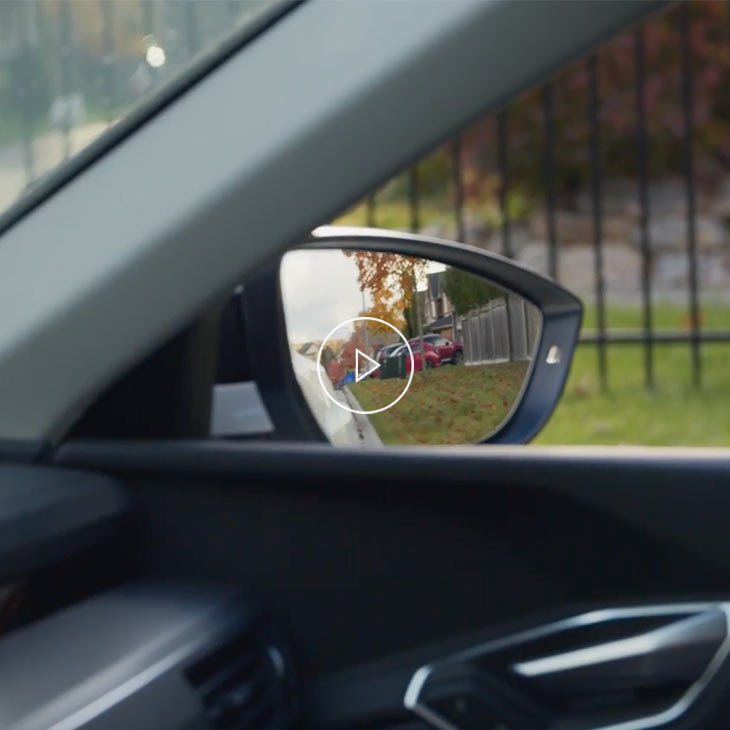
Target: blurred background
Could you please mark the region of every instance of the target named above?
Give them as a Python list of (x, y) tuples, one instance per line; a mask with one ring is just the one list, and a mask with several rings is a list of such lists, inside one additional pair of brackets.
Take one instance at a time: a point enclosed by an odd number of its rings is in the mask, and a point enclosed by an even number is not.
[(581, 297), (585, 307), (584, 323), (568, 386), (558, 409), (536, 443), (590, 443), (676, 445), (728, 445), (730, 441), (730, 7), (727, 3), (699, 0), (674, 5), (612, 41), (597, 53), (570, 66), (548, 83), (475, 122), (470, 128), (390, 181), (344, 215), (337, 222), (409, 230), (461, 241), (503, 254), (552, 276)]
[[(584, 326), (565, 396), (538, 443), (600, 443), (722, 445), (730, 444), (730, 35), (730, 6), (723, 2), (697, 0), (675, 4), (558, 74), (553, 80), (485, 116), (379, 188), (335, 222), (417, 231), (496, 251), (552, 276), (581, 297), (585, 306)], [(6, 0), (0, 3), (0, 213), (50, 170), (78, 151), (212, 44), (264, 11), (270, 3), (250, 0)]]
[(267, 10), (274, 0), (1, 0), (0, 5), (0, 214), (38, 179), (94, 140), (99, 134), (177, 74), (200, 53)]

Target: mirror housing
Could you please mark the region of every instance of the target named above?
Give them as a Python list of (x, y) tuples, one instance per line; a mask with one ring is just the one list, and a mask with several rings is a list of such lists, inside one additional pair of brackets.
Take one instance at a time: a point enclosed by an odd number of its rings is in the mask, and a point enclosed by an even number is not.
[[(315, 230), (308, 241), (296, 249), (343, 249), (384, 252), (428, 259), (488, 279), (495, 284), (520, 296), (536, 307), (542, 315), (542, 326), (529, 374), (517, 402), (499, 429), (485, 438), (482, 443), (525, 443), (532, 439), (546, 423), (560, 396), (567, 378), (582, 319), (582, 305), (575, 296), (553, 281), (509, 259), (474, 247), (419, 235), (373, 229), (327, 226)], [(278, 258), (262, 268), (244, 284), (243, 303), (252, 373), (267, 409), (275, 425), (275, 436), (282, 439), (328, 441), (312, 412), (295, 376), (287, 333), (279, 273), (282, 259)]]

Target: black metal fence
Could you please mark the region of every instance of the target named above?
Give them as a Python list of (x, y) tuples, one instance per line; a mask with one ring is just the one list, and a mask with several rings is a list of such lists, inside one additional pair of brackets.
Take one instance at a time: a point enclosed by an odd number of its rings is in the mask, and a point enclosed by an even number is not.
[[(647, 123), (647, 64), (646, 27), (640, 27), (625, 34), (622, 43), (632, 45), (634, 126), (632, 143), (635, 154), (635, 186), (638, 217), (640, 268), (638, 275), (638, 303), (641, 325), (632, 331), (613, 329), (608, 324), (605, 278), (605, 241), (604, 232), (601, 110), (603, 101), (601, 90), (612, 82), (608, 76), (602, 78), (598, 54), (581, 61), (587, 78), (586, 104), (575, 104), (573, 114), (582, 116), (589, 131), (586, 144), (590, 204), (593, 289), (584, 299), (595, 308), (595, 329), (581, 333), (581, 344), (596, 347), (598, 376), (602, 388), (607, 389), (609, 381), (608, 346), (638, 345), (643, 348), (644, 384), (649, 390), (655, 386), (655, 345), (662, 343), (685, 344), (691, 353), (691, 379), (698, 388), (702, 382), (702, 343), (730, 343), (730, 320), (725, 328), (703, 329), (701, 316), (696, 219), (695, 122), (693, 116), (693, 98), (695, 91), (695, 67), (692, 42), (693, 22), (691, 4), (686, 2), (671, 9), (662, 21), (673, 25), (678, 56), (677, 68), (681, 105), (681, 129), (676, 132), (681, 141), (681, 176), (683, 181), (685, 234), (684, 250), (687, 281), (685, 304), (687, 326), (670, 330), (657, 328), (654, 323), (655, 302), (652, 287), (653, 242), (651, 236), (652, 212), (650, 206), (650, 134)], [(541, 137), (542, 157), (540, 164), (546, 237), (546, 273), (559, 280), (559, 266), (563, 250), (556, 218), (559, 191), (557, 181), (561, 163), (556, 149), (555, 92), (558, 80), (549, 80), (538, 92), (542, 114), (534, 133)], [(499, 208), (501, 253), (509, 258), (514, 256), (512, 221), (509, 203), (512, 180), (511, 152), (511, 120), (513, 103), (493, 117), (497, 183), (494, 195)], [(448, 145), (452, 177), (449, 198), (454, 222), (450, 229), (462, 242), (471, 243), (465, 224), (463, 160), (463, 142), (469, 130)], [(420, 162), (405, 173), (410, 229), (415, 232), (422, 230), (421, 195), (419, 184)], [(366, 201), (366, 223), (372, 227), (379, 224), (379, 196), (376, 190)], [(730, 55), (730, 6), (726, 25), (717, 29), (727, 41), (727, 50)], [(716, 63), (727, 65), (727, 58), (719, 58)]]

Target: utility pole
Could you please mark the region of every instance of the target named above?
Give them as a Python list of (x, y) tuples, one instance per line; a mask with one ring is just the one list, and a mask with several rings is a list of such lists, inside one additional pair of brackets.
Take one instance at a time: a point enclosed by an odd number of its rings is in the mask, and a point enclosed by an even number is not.
[[(364, 331), (364, 337), (363, 337), (365, 349), (367, 350), (367, 353), (370, 357), (373, 354), (370, 347), (369, 330), (369, 320), (362, 320), (362, 323)], [(365, 315), (367, 309), (366, 307), (365, 292), (364, 288), (361, 288), (362, 304), (362, 315)], [(356, 373), (356, 378), (360, 374)]]
[[(425, 373), (426, 369), (426, 364), (425, 349), (423, 337), (423, 325), (421, 309), (418, 300), (418, 293), (415, 264), (412, 264), (412, 274), (414, 290), (413, 292), (414, 306), (414, 314), (416, 318), (417, 328), (422, 366), (422, 372)], [(415, 373), (415, 356), (412, 359), (412, 366)]]

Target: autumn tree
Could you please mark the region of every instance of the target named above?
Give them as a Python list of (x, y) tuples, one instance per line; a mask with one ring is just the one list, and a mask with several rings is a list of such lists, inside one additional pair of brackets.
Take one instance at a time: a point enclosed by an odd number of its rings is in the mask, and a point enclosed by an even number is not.
[[(730, 25), (730, 15), (727, 4), (706, 0), (691, 1), (688, 14), (679, 4), (649, 18), (640, 29), (628, 29), (597, 51), (599, 115), (603, 175), (635, 177), (637, 170), (636, 56), (638, 43), (643, 44), (644, 68), (644, 105), (649, 137), (649, 173), (656, 177), (670, 173), (681, 174), (684, 162), (682, 141), (685, 134), (682, 95), (682, 24), (688, 22), (693, 85), (692, 109), (698, 173), (715, 175), (730, 168)], [(570, 202), (574, 193), (587, 184), (590, 173), (589, 87), (591, 78), (588, 59), (582, 57), (552, 80), (551, 88), (558, 194)], [(511, 190), (529, 196), (542, 195), (545, 135), (545, 87), (540, 87), (512, 102), (505, 110)], [(463, 137), (463, 180), (465, 197), (476, 201), (496, 197), (498, 191), (497, 168), (498, 125), (496, 116), (489, 116), (471, 127)]]
[(346, 368), (336, 359), (332, 359), (327, 366), (326, 371), (333, 385), (335, 385), (345, 376)]
[[(410, 308), (414, 300), (418, 281), (423, 277), (427, 263), (424, 259), (385, 252), (358, 250), (346, 250), (342, 253), (354, 260), (358, 270), (358, 282), (361, 291), (368, 294), (371, 304), (363, 311), (362, 315), (384, 320), (401, 331), (405, 330), (406, 322), (404, 311)], [(373, 331), (391, 331), (387, 326), (369, 322)]]

